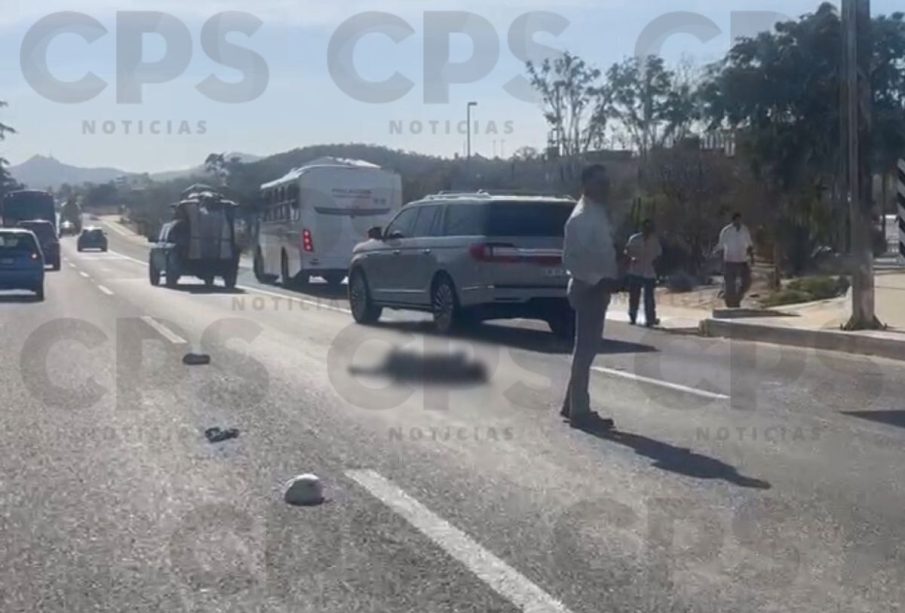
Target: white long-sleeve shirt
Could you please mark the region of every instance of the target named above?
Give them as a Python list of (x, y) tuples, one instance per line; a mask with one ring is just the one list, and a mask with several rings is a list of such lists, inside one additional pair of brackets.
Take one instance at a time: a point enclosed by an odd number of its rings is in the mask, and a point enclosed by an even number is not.
[(615, 245), (613, 237), (613, 229), (604, 206), (582, 197), (566, 224), (563, 254), (563, 263), (566, 270), (572, 278), (593, 285), (604, 279), (617, 279), (618, 273)]

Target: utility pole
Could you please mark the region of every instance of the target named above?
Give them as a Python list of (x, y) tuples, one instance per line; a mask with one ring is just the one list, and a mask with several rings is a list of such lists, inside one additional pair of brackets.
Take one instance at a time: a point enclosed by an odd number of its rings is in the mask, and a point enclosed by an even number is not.
[(882, 327), (875, 314), (875, 294), (872, 235), (872, 176), (870, 158), (872, 90), (870, 80), (872, 53), (870, 0), (842, 0), (844, 54), (842, 84), (845, 134), (846, 138), (846, 170), (851, 231), (852, 315), (844, 329), (849, 330), (877, 329)]
[(472, 108), (478, 106), (477, 102), (472, 101), (467, 104), (467, 150), (467, 160), (470, 162), (472, 154), (472, 133), (471, 112)]
[(471, 177), (472, 140), (472, 129), (471, 114), (472, 108), (478, 106), (477, 102), (471, 101), (467, 103), (466, 115), (467, 119), (467, 134), (466, 157), (466, 180), (470, 186), (472, 182)]

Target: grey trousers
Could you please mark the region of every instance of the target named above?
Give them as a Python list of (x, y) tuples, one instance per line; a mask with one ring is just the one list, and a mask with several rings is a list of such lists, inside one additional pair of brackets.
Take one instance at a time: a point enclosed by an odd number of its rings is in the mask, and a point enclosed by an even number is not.
[(752, 282), (750, 265), (747, 263), (740, 263), (724, 262), (725, 300), (727, 308), (739, 308), (742, 300), (750, 289)]
[(576, 328), (569, 385), (567, 389), (562, 412), (572, 419), (579, 418), (590, 413), (589, 383), (591, 366), (598, 353), (604, 328), (606, 314), (611, 298), (611, 281), (605, 279), (594, 286), (572, 278), (569, 284), (568, 295), (569, 301), (576, 313)]

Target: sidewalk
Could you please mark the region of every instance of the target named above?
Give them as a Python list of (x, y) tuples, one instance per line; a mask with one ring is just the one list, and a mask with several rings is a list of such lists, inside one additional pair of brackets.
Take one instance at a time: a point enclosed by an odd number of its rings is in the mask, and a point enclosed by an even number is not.
[(882, 357), (905, 361), (905, 269), (886, 268), (876, 273), (876, 311), (879, 318), (888, 328), (883, 331), (844, 332), (840, 329), (849, 319), (851, 311), (851, 296), (814, 303), (772, 309), (765, 313), (776, 313), (776, 316), (764, 316), (764, 312), (748, 317), (734, 317), (732, 312), (722, 313), (717, 310), (701, 322), (701, 331), (705, 336), (730, 338)]
[[(711, 316), (711, 312), (705, 309), (691, 307), (682, 305), (681, 301), (671, 299), (674, 295), (658, 292), (657, 299), (657, 314), (660, 321), (659, 329), (663, 331), (680, 334), (699, 334), (701, 321)], [(613, 296), (607, 315), (607, 321), (626, 323), (630, 321), (628, 313), (628, 299), (627, 294), (621, 293)], [(644, 325), (643, 307), (638, 319), (638, 324)]]

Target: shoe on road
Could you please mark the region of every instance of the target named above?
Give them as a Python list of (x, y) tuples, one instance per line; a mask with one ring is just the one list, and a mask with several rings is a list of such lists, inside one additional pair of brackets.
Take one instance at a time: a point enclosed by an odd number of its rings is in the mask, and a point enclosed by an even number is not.
[(608, 431), (615, 429), (615, 424), (613, 420), (609, 418), (602, 418), (597, 413), (589, 412), (588, 414), (570, 418), (570, 424), (572, 428), (591, 431)]

